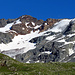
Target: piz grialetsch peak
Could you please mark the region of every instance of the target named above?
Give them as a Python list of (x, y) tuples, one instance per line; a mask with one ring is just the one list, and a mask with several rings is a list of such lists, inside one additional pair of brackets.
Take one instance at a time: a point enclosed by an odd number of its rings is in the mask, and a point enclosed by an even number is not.
[(75, 19), (53, 19), (49, 18), (45, 21), (41, 20), (42, 19), (38, 20), (37, 19), (29, 15), (24, 15), (20, 17), (15, 19), (11, 19), (5, 20), (7, 19), (0, 19), (0, 51), (1, 53), (9, 56), (21, 62), (28, 63), (36, 63), (40, 62), (44, 63), (51, 62), (75, 62)]

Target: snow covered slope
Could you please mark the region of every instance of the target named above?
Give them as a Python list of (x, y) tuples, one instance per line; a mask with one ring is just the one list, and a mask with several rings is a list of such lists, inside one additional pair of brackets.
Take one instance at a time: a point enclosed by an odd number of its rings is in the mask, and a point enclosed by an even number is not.
[(0, 32), (7, 33), (5, 32), (9, 31), (12, 26), (12, 25), (16, 24), (20, 24), (21, 22), (19, 18), (18, 20), (12, 23), (7, 24), (5, 27), (1, 27), (0, 30)]
[(61, 21), (54, 24), (54, 27), (49, 31), (56, 32), (63, 32), (67, 26), (68, 26), (70, 21), (72, 20), (70, 19), (63, 19), (65, 20), (61, 20)]
[[(0, 44), (0, 50), (3, 51), (14, 49), (19, 49), (25, 47), (25, 51), (24, 52), (28, 51), (28, 50), (36, 48), (34, 46), (35, 44), (29, 42), (30, 39), (31, 41), (31, 39), (39, 36), (44, 35), (44, 33), (48, 32), (46, 31), (39, 33), (39, 31), (34, 31), (36, 32), (30, 31), (32, 32), (26, 35), (20, 35), (16, 36), (11, 40), (13, 41), (7, 44), (2, 44), (4, 43)], [(65, 28), (65, 24), (67, 26), (69, 24), (70, 20), (65, 20), (67, 19), (63, 20), (54, 24), (55, 26), (51, 29), (49, 30), (51, 31), (60, 32), (58, 31), (63, 31), (62, 28), (66, 29)], [(0, 28), (0, 32), (7, 33), (5, 32), (9, 31), (12, 26), (13, 24), (14, 26), (14, 21), (13, 23), (8, 24), (4, 27)], [(15, 23), (15, 24), (19, 24), (22, 22), (19, 20), (18, 19)], [(63, 23), (64, 22), (66, 23)], [(35, 28), (35, 27), (34, 26), (34, 28)], [(52, 38), (52, 37), (51, 36), (51, 38)], [(27, 47), (28, 47), (28, 48), (27, 49)]]

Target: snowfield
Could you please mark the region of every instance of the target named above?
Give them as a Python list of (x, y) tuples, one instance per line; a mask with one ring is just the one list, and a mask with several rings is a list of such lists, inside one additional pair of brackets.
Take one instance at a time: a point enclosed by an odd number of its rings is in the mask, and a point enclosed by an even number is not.
[(65, 20), (61, 20), (60, 22), (55, 23), (53, 28), (51, 29), (50, 30), (50, 31), (55, 32), (63, 32), (67, 26), (68, 26), (70, 21), (72, 20), (70, 19), (63, 19)]

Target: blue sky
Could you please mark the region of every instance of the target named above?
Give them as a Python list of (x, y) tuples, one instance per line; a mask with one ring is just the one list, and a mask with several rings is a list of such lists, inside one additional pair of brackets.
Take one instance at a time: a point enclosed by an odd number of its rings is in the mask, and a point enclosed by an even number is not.
[(75, 0), (1, 0), (0, 3), (0, 19), (3, 18), (8, 19), (9, 18), (13, 18), (11, 19), (17, 18), (23, 15), (30, 15), (38, 19), (41, 19), (46, 20), (48, 18), (75, 18)]

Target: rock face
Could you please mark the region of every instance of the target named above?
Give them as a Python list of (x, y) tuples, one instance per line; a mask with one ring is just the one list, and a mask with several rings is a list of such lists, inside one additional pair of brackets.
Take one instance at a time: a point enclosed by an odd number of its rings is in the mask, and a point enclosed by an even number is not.
[(11, 28), (11, 30), (14, 30), (15, 31), (19, 34), (24, 35), (30, 32), (27, 31), (27, 30), (26, 26), (23, 24), (16, 24), (17, 25), (13, 25)]
[(4, 19), (0, 19), (0, 27), (3, 27), (7, 24), (15, 21), (17, 19), (7, 19), (9, 20)]
[[(65, 20), (59, 19), (52, 19), (50, 18), (45, 21), (41, 20), (37, 20), (37, 19), (31, 16), (27, 15), (24, 15), (16, 19), (7, 19), (9, 20), (1, 19), (0, 22), (0, 47), (1, 53), (5, 54), (21, 62), (28, 63), (36, 63), (41, 62), (45, 63), (50, 62), (75, 62), (75, 19), (70, 20), (68, 19), (63, 19)], [(6, 31), (4, 33), (3, 31), (3, 27)], [(3, 49), (3, 46), (6, 47), (6, 50), (4, 47), (4, 51)], [(11, 44), (12, 46), (9, 48), (8, 48)], [(3, 42), (3, 45), (2, 44)]]
[(53, 19), (49, 18), (43, 23), (42, 27), (43, 25), (43, 29), (40, 31), (44, 31), (47, 30), (47, 29), (52, 27), (54, 23), (55, 24), (57, 22), (58, 22), (63, 19)]
[(40, 32), (42, 32), (46, 30), (51, 27), (54, 23), (58, 22), (62, 19), (48, 19), (45, 21), (41, 20), (37, 20), (37, 19), (31, 16), (28, 15), (22, 16), (17, 19), (20, 19), (21, 23), (22, 24), (14, 24), (11, 28), (11, 30), (13, 30), (17, 32), (19, 34), (20, 34), (24, 35), (30, 33), (33, 29), (34, 32), (38, 30), (40, 30)]
[(12, 35), (8, 33), (1, 33), (0, 31), (0, 43), (4, 43), (5, 44), (11, 42), (12, 42), (13, 35)]
[(0, 19), (0, 27), (4, 27), (7, 23), (8, 22), (4, 19)]

